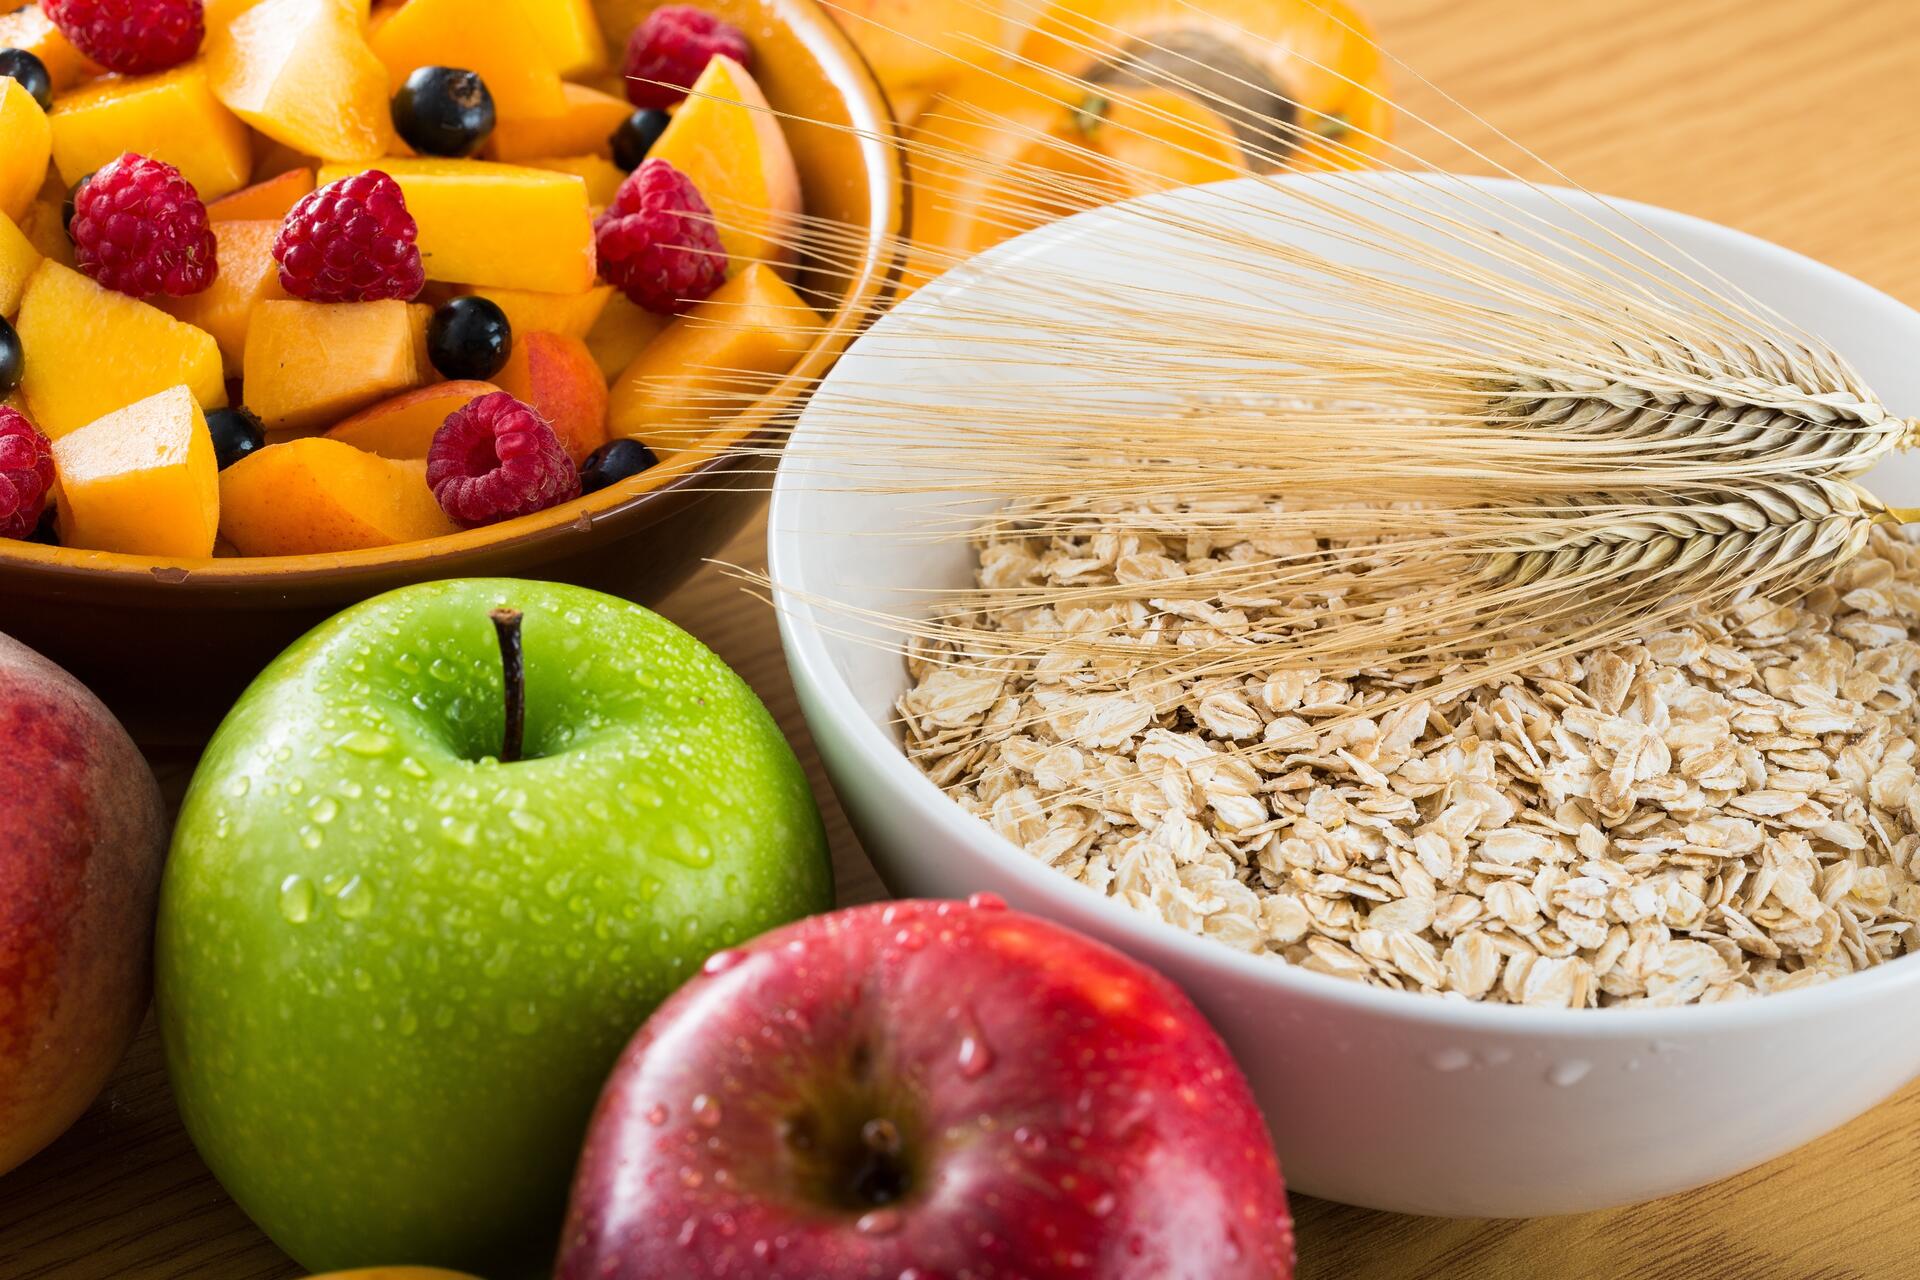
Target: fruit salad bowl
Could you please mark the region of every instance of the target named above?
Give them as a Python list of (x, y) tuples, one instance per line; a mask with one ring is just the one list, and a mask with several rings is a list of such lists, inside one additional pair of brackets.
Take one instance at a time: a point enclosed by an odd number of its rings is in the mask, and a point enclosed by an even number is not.
[[(897, 634), (872, 619), (923, 613), (940, 592), (971, 586), (978, 561), (964, 539), (931, 539), (978, 491), (904, 493), (844, 477), (850, 450), (835, 440), (888, 400), (925, 403), (960, 404), (971, 384), (952, 373), (956, 357), (994, 360), (998, 387), (981, 393), (983, 412), (1005, 404), (1007, 380), (1032, 385), (1035, 404), (1079, 371), (1033, 358), (1034, 340), (1004, 360), (993, 343), (1021, 344), (1027, 311), (983, 342), (980, 317), (1008, 305), (994, 284), (1033, 262), (1089, 279), (1191, 289), (1172, 276), (1179, 253), (1142, 251), (1145, 223), (1108, 210), (1077, 216), (996, 248), (902, 303), (855, 345), (811, 401), (782, 459), (769, 514), (771, 575), (782, 593), (782, 635), (800, 703), (831, 780), (861, 842), (890, 888), (901, 896), (956, 897), (985, 891), (1104, 940), (1172, 976), (1216, 1024), (1247, 1073), (1272, 1128), (1290, 1188), (1331, 1199), (1403, 1213), (1500, 1218), (1580, 1212), (1671, 1194), (1749, 1169), (1857, 1116), (1920, 1074), (1920, 957), (1908, 956), (1822, 985), (1718, 1005), (1547, 1009), (1384, 990), (1288, 964), (1177, 929), (1043, 865), (951, 799), (904, 754), (897, 704), (910, 685)], [(1644, 245), (1719, 274), (1840, 350), (1900, 414), (1920, 413), (1920, 314), (1860, 283), (1773, 245), (1655, 207), (1604, 203), (1580, 193), (1462, 179), (1456, 204), (1432, 186), (1411, 193), (1467, 220), (1498, 196), (1557, 226), (1615, 226)], [(1151, 234), (1171, 236), (1278, 198), (1252, 181), (1158, 197), (1179, 209)], [(1327, 204), (1376, 209), (1419, 178), (1373, 175), (1339, 180), (1303, 178)], [(1886, 462), (1867, 483), (1893, 503), (1920, 496), (1920, 459)], [(1311, 248), (1365, 265), (1368, 250), (1332, 234)], [(1193, 271), (1234, 271), (1230, 250), (1209, 265), (1195, 252)], [(844, 387), (860, 409), (843, 417), (834, 409)]]
[[(848, 229), (849, 246), (830, 267), (800, 258), (794, 282), (818, 306), (820, 326), (796, 365), (756, 399), (714, 420), (701, 446), (580, 498), (514, 519), (397, 545), (311, 554), (169, 558), (0, 539), (0, 628), (79, 674), (149, 742), (197, 743), (248, 681), (290, 640), (347, 604), (412, 582), (460, 576), (508, 576), (572, 582), (648, 601), (675, 587), (745, 524), (758, 508), (764, 481), (738, 444), (776, 442), (770, 424), (805, 395), (888, 299), (898, 276), (893, 247), (902, 228), (905, 181), (886, 100), (859, 52), (815, 0), (708, 0), (701, 7), (741, 28), (753, 43), (755, 76), (773, 111), (782, 118), (808, 215)], [(659, 4), (625, 1), (597, 6), (608, 21), (637, 22)]]

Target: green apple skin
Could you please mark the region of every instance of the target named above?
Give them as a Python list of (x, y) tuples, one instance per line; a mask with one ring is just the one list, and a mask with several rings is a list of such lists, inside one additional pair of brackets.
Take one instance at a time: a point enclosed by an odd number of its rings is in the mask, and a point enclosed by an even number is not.
[[(162, 887), (157, 946), (157, 999), (170, 1077), (189, 1133), (222, 1185), (281, 1247), (314, 1272), (370, 1265), (431, 1264), (503, 1278), (552, 1257), (573, 1165), (597, 1095), (622, 1046), (649, 1013), (713, 952), (832, 905), (831, 869), (822, 824), (800, 764), (753, 691), (695, 639), (646, 609), (580, 588), (509, 580), (463, 580), (403, 589), (345, 611), (291, 646), (243, 694), (206, 751), (184, 803)], [(502, 662), (489, 611), (504, 604), (525, 612), (526, 760), (501, 764)]]

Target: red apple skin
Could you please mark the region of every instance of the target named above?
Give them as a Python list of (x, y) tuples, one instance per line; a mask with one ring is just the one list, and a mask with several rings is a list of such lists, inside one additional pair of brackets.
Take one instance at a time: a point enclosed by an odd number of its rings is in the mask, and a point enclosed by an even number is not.
[(0, 635), (0, 1174), (18, 1166), (65, 1131), (99, 1093), (140, 1024), (149, 996), (152, 941), (166, 830), (161, 798), (149, 768), (119, 723), (88, 691), (64, 671), (4, 635)]
[[(555, 1280), (657, 1280), (661, 1277), (765, 1280), (1288, 1280), (1294, 1240), (1277, 1158), (1246, 1082), (1213, 1029), (1171, 983), (1115, 951), (1051, 924), (979, 898), (969, 903), (906, 902), (858, 908), (801, 922), (718, 956), (650, 1019), (624, 1053), (601, 1098), (577, 1174)], [(889, 1204), (855, 1192), (857, 1168), (874, 1160), (871, 1121), (889, 1121), (897, 1132), (904, 1191)]]

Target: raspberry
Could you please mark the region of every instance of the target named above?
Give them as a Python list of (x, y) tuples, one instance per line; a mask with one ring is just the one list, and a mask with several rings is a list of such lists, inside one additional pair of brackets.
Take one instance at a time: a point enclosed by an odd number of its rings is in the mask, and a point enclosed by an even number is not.
[(189, 61), (199, 49), (205, 34), (203, 0), (41, 0), (43, 13), (83, 54), (112, 71), (130, 75), (157, 72)]
[(626, 50), (624, 70), (628, 100), (638, 107), (663, 109), (680, 103), (713, 57), (722, 54), (747, 66), (752, 56), (745, 33), (738, 28), (698, 8), (672, 4), (655, 10), (634, 30)]
[(301, 199), (287, 215), (273, 247), (283, 287), (294, 297), (317, 302), (349, 302), (414, 299), (425, 285), (424, 269), (417, 245), (418, 228), (397, 182), (385, 172), (371, 170), (329, 184)]
[(580, 496), (579, 474), (551, 425), (536, 410), (503, 391), (483, 395), (450, 414), (436, 433), (428, 454), (427, 481), (438, 503), (457, 524), (470, 528), (532, 514)]
[(127, 152), (86, 178), (73, 194), (75, 213), (69, 229), (78, 268), (102, 286), (140, 299), (158, 294), (181, 297), (204, 291), (217, 276), (216, 244), (206, 209), (193, 186), (172, 165)]
[(31, 536), (39, 525), (55, 480), (55, 469), (51, 444), (21, 413), (0, 405), (0, 538), (25, 539)]
[(728, 258), (707, 203), (688, 177), (665, 160), (648, 160), (622, 183), (610, 207), (594, 223), (600, 275), (642, 308), (661, 314), (674, 314), (711, 295), (725, 281)]

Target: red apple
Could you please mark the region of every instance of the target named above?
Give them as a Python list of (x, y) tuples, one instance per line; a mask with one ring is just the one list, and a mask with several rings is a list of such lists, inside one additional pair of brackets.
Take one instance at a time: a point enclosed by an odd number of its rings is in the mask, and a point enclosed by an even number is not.
[(0, 1174), (20, 1164), (65, 1131), (98, 1094), (137, 1028), (147, 1004), (156, 898), (165, 845), (164, 811), (153, 775), (123, 729), (99, 701), (67, 673), (4, 635), (0, 635)]
[(1287, 1280), (1294, 1244), (1277, 1158), (1248, 1086), (1216, 1034), (1170, 982), (1109, 948), (985, 898), (966, 903), (907, 902), (858, 908), (802, 922), (715, 957), (641, 1029), (618, 1063), (597, 1108), (576, 1180), (555, 1280), (633, 1280), (669, 1276), (793, 1280)]

